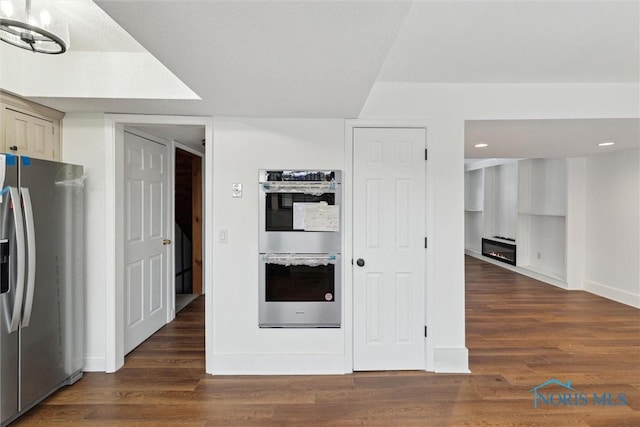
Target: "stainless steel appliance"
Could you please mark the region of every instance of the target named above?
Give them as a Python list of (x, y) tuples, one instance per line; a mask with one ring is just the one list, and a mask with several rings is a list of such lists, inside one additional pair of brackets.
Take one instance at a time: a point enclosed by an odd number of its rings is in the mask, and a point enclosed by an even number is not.
[(271, 253), (260, 255), (260, 303), (259, 317), (260, 327), (339, 327), (341, 323), (341, 258), (339, 254), (305, 254)]
[(341, 298), (341, 248), (340, 209), (342, 198), (340, 171), (324, 170), (260, 170), (260, 203), (259, 274), (260, 282), (259, 327), (340, 327), (342, 307)]
[(317, 206), (324, 202), (328, 206), (339, 206), (342, 200), (341, 177), (341, 171), (312, 171), (260, 170), (260, 252), (287, 252), (308, 253), (341, 252), (341, 233), (333, 228), (331, 232), (301, 221), (307, 208)]
[(0, 156), (0, 256), (0, 418), (3, 427), (62, 386), (73, 383), (81, 378), (83, 365), (83, 202), (83, 167), (35, 159), (7, 154)]

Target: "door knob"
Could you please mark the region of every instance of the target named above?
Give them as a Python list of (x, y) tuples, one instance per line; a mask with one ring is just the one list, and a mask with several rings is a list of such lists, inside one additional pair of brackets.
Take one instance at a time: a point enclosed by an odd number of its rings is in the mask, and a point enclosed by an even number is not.
[(162, 244), (166, 246), (167, 245), (171, 244), (171, 240), (169, 239), (163, 239)]
[(363, 267), (365, 265), (365, 261), (361, 258), (359, 258), (358, 260), (357, 258), (356, 264), (361, 267)]

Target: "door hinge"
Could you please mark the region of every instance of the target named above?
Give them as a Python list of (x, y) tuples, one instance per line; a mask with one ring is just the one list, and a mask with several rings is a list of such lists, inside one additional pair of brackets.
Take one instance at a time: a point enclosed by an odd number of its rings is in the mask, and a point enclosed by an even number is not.
[(426, 338), (428, 336), (428, 332), (426, 324), (424, 327), (424, 337)]
[(424, 242), (424, 247), (427, 248), (428, 246), (428, 239), (429, 238), (425, 237)]
[(425, 161), (428, 160), (428, 151), (429, 150), (425, 149)]

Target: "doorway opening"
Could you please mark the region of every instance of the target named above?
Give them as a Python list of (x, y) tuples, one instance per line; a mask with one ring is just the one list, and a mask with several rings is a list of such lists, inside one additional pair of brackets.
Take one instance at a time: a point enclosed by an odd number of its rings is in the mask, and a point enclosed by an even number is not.
[[(113, 193), (114, 206), (125, 189), (125, 130), (135, 129), (149, 136), (152, 140), (156, 139), (168, 148), (166, 170), (168, 177), (166, 199), (168, 203), (162, 215), (166, 220), (168, 230), (161, 243), (167, 250), (166, 264), (167, 278), (164, 282), (160, 296), (166, 303), (165, 325), (173, 321), (175, 317), (175, 223), (174, 219), (175, 175), (175, 149), (179, 148), (198, 157), (202, 180), (199, 194), (201, 194), (198, 220), (202, 225), (202, 235), (204, 231), (203, 216), (205, 199), (204, 184), (204, 175), (212, 173), (206, 170), (205, 155), (212, 156), (206, 152), (204, 143), (212, 138), (212, 119), (193, 117), (143, 116), (128, 115), (109, 115), (109, 119), (113, 125), (114, 149), (112, 161), (112, 168), (114, 180)], [(125, 334), (127, 319), (125, 313), (127, 305), (124, 284), (126, 279), (125, 258), (121, 249), (126, 244), (128, 228), (125, 219), (125, 210), (117, 207), (114, 211), (115, 219), (114, 224), (115, 244), (113, 248), (115, 277), (112, 283), (113, 300), (107, 300), (106, 311), (115, 314), (112, 318), (113, 333), (107, 336), (106, 372), (114, 372), (124, 366), (125, 356), (128, 352), (125, 345)], [(203, 275), (205, 271), (204, 259), (200, 259), (198, 267), (200, 274), (200, 295), (206, 295)], [(204, 253), (204, 239), (200, 238), (200, 253)], [(150, 168), (159, 163), (152, 159), (147, 162)], [(133, 161), (137, 157), (130, 154), (133, 163), (141, 163)], [(153, 216), (153, 221), (158, 221), (159, 216)], [(207, 308), (211, 306), (211, 301), (206, 301)], [(151, 200), (160, 200), (158, 195)], [(198, 245), (197, 241), (192, 241), (192, 245)], [(211, 345), (207, 341), (206, 348)]]
[(174, 214), (175, 222), (175, 310), (176, 314), (203, 293), (202, 284), (202, 190), (202, 158), (183, 149), (176, 148), (175, 157), (175, 210)]

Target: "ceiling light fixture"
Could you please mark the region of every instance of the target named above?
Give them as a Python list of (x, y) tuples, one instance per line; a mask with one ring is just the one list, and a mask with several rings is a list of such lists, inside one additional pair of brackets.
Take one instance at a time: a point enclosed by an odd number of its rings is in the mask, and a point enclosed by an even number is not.
[[(25, 0), (24, 14), (17, 16), (14, 6), (15, 1), (3, 0), (0, 3), (0, 40), (10, 44), (33, 52), (49, 54), (63, 54), (67, 49), (68, 43), (65, 39), (68, 34), (65, 26), (59, 25), (54, 25), (52, 17), (49, 11), (42, 9), (38, 15), (32, 13), (31, 0)], [(38, 21), (37, 16), (41, 19)]]
[(488, 144), (484, 143), (477, 143), (479, 144), (475, 144), (474, 147), (479, 148), (483, 148), (488, 147)]
[(600, 147), (610, 146), (615, 145), (615, 142), (609, 141), (607, 142), (598, 143), (597, 145)]

